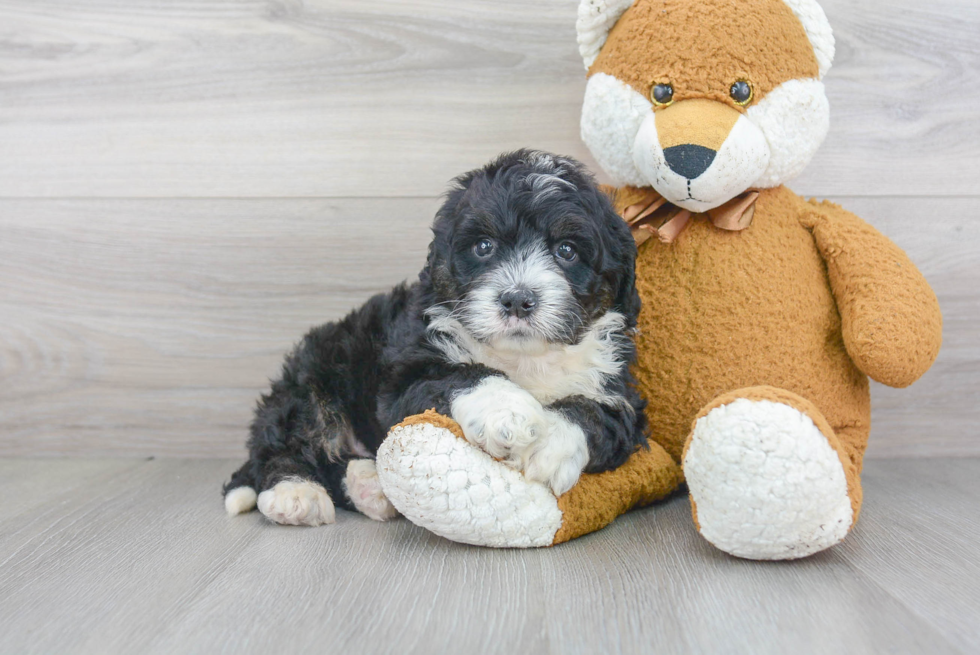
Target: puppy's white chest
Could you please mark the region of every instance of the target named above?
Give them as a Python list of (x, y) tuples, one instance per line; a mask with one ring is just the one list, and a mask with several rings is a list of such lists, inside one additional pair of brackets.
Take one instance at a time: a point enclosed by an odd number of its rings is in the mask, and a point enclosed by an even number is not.
[(590, 387), (579, 357), (569, 356), (569, 352), (548, 352), (543, 355), (500, 355), (496, 353), (487, 353), (480, 363), (501, 371), (513, 382), (530, 393), (541, 403), (548, 404), (564, 397), (588, 392)]
[(579, 395), (607, 405), (622, 405), (622, 398), (607, 391), (608, 380), (619, 375), (626, 364), (616, 340), (625, 323), (624, 316), (615, 312), (609, 312), (595, 323), (578, 343), (571, 345), (555, 344), (523, 347), (519, 344), (512, 344), (508, 347), (494, 346), (478, 342), (469, 335), (457, 321), (444, 318), (432, 320), (434, 336), (433, 344), (442, 350), (449, 360), (458, 363), (481, 364), (504, 373), (511, 381), (525, 390), (541, 403), (546, 405), (567, 397)]
[(609, 339), (591, 332), (579, 344), (568, 346), (553, 346), (540, 353), (505, 351), (486, 347), (474, 354), (477, 362), (505, 373), (510, 380), (527, 391), (540, 402), (546, 405), (566, 397), (580, 395), (607, 404), (615, 403), (619, 400), (606, 392), (607, 379), (619, 375), (624, 364), (618, 355), (618, 351)]

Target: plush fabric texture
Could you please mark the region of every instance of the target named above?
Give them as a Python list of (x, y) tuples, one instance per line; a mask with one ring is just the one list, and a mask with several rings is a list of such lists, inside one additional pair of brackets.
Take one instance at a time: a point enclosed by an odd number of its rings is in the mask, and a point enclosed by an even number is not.
[(783, 0), (740, 0), (737, 4), (726, 0), (638, 0), (622, 16), (610, 32), (604, 46), (589, 70), (589, 74), (604, 73), (621, 80), (645, 97), (649, 97), (652, 86), (662, 83), (673, 84), (675, 102), (691, 98), (704, 98), (727, 104), (741, 112), (747, 109), (736, 104), (729, 95), (731, 85), (738, 80), (750, 81), (757, 97), (762, 97), (784, 82), (794, 79), (818, 78), (820, 72), (816, 56), (802, 24)]
[[(633, 4), (634, 0), (581, 0), (578, 11), (577, 29), (579, 48), (586, 70), (591, 67), (607, 39), (609, 32), (625, 11)], [(819, 65), (819, 75), (822, 80), (833, 64), (836, 46), (832, 29), (822, 8), (815, 0), (784, 0), (804, 27)]]
[[(834, 429), (847, 427), (851, 434), (847, 447), (853, 460), (860, 462), (871, 423), (868, 381), (848, 355), (841, 334), (841, 320), (814, 237), (801, 220), (810, 205), (784, 187), (760, 191), (751, 227), (737, 234), (717, 229), (708, 220), (694, 220), (677, 241), (667, 246), (652, 239), (640, 247), (637, 268), (637, 286), (644, 302), (639, 321), (638, 362), (634, 369), (640, 388), (647, 391), (651, 435), (678, 461), (697, 411), (720, 395), (744, 387), (767, 385), (792, 391), (818, 405)], [(617, 209), (634, 200), (642, 190), (628, 189), (616, 197)]]
[[(731, 404), (738, 400), (746, 400), (754, 402), (764, 401), (786, 405), (793, 408), (810, 419), (837, 455), (844, 473), (853, 514), (853, 522), (857, 521), (863, 496), (860, 480), (860, 464), (855, 462), (847, 453), (836, 433), (819, 409), (810, 401), (792, 392), (770, 386), (758, 386), (733, 391), (719, 396), (702, 408), (695, 418), (692, 427), (692, 432), (685, 445), (681, 459), (685, 459), (698, 421), (705, 417), (715, 409)], [(692, 497), (692, 509), (696, 520), (697, 512), (696, 505)]]
[(562, 526), (555, 535), (554, 544), (559, 544), (605, 527), (618, 516), (635, 507), (645, 506), (667, 497), (677, 489), (682, 481), (681, 470), (675, 461), (658, 444), (651, 444), (650, 449), (640, 449), (630, 457), (627, 463), (615, 470), (597, 474), (583, 474), (577, 485), (558, 499), (558, 506), (562, 513)]
[(638, 132), (652, 110), (652, 105), (647, 97), (637, 92), (623, 82), (610, 75), (598, 73), (588, 79), (580, 126), (582, 139), (599, 165), (616, 185), (646, 186), (647, 182), (642, 173), (638, 170), (633, 158), (634, 145)]
[(854, 507), (848, 493), (849, 483), (833, 432), (810, 402), (793, 394), (767, 386), (734, 392), (710, 404), (699, 414), (684, 452), (684, 469), (695, 521), (702, 536), (721, 550), (744, 558), (768, 560), (793, 559), (819, 552), (843, 540), (854, 522)]
[[(749, 0), (737, 3), (724, 0), (638, 0), (619, 19), (590, 70), (581, 122), (582, 138), (595, 158), (616, 185), (652, 186), (673, 203), (692, 211), (706, 211), (721, 205), (748, 188), (773, 188), (788, 182), (801, 173), (820, 147), (829, 129), (829, 104), (821, 78), (833, 56), (833, 37), (825, 17), (814, 0)], [(716, 151), (711, 164), (701, 174), (683, 175), (668, 164), (667, 149), (691, 144)], [(651, 101), (651, 88), (657, 84), (670, 84), (674, 91), (670, 103), (663, 105)], [(752, 96), (743, 106), (731, 98), (731, 86), (740, 80), (750, 84)]]
[[(769, 168), (754, 182), (711, 199), (697, 198), (698, 176), (685, 176), (689, 198), (706, 206), (689, 210), (705, 212), (753, 189), (758, 192), (748, 227), (739, 231), (720, 229), (707, 214), (695, 213), (671, 242), (650, 238), (638, 245), (636, 286), (642, 301), (636, 340), (639, 357), (632, 371), (647, 402), (650, 447), (616, 470), (587, 477), (557, 501), (562, 520), (550, 543), (559, 543), (608, 524), (619, 513), (669, 495), (690, 474), (694, 524), (716, 547), (743, 558), (782, 559), (806, 556), (839, 542), (858, 520), (862, 499), (860, 476), (870, 428), (869, 377), (896, 388), (910, 385), (933, 364), (942, 343), (942, 318), (935, 294), (907, 256), (874, 228), (833, 203), (804, 200), (781, 184), (804, 168), (827, 133), (829, 108), (820, 79), (833, 62), (834, 38), (821, 7), (810, 0), (582, 0), (578, 33), (589, 72), (582, 124), (583, 138), (601, 166), (621, 187), (608, 189), (618, 212), (671, 196), (648, 185), (667, 186), (668, 164), (635, 149), (645, 126), (665, 127), (655, 150), (701, 141), (715, 148), (736, 115), (761, 129), (770, 152)], [(652, 105), (650, 87), (663, 82), (673, 84), (675, 108)], [(731, 84), (749, 80), (755, 96), (743, 108), (729, 96)]]
[(609, 31), (634, 0), (581, 0), (578, 11), (578, 18), (576, 24), (580, 54), (587, 69), (591, 66), (605, 42)]
[[(658, 192), (675, 204), (693, 212), (704, 212), (718, 207), (745, 191), (764, 173), (769, 163), (770, 151), (762, 130), (744, 116), (712, 101), (695, 99), (679, 103), (649, 116), (639, 130), (633, 152), (634, 163), (645, 176), (656, 181), (653, 185)], [(697, 106), (702, 103), (711, 104), (727, 110), (737, 118), (722, 145), (717, 151), (712, 150), (712, 162), (705, 172), (693, 180), (673, 170), (668, 163), (667, 150), (661, 146), (658, 132), (661, 124), (673, 122), (660, 117), (666, 117), (675, 108), (680, 112), (694, 103), (694, 115), (703, 114)], [(688, 143), (702, 145), (692, 138)]]
[[(681, 467), (656, 443), (648, 449), (638, 449), (624, 465), (614, 471), (596, 474), (583, 474), (577, 485), (557, 499), (543, 485), (527, 483), (519, 473), (496, 463), (485, 453), (467, 442), (459, 425), (452, 419), (430, 410), (423, 414), (409, 417), (393, 428), (378, 454), (377, 468), (385, 493), (396, 508), (413, 522), (447, 538), (467, 543), (497, 547), (539, 547), (559, 544), (602, 528), (633, 507), (648, 505), (669, 495), (677, 489), (681, 481)], [(480, 495), (484, 485), (494, 493)]]
[(435, 409), (431, 409), (421, 414), (408, 417), (391, 429), (394, 430), (395, 428), (430, 424), (429, 425), (447, 430), (454, 434), (457, 438), (465, 440), (465, 436), (459, 424), (453, 419), (438, 413)]
[[(665, 497), (679, 486), (683, 478), (679, 465), (696, 421), (712, 410), (740, 399), (782, 403), (809, 417), (841, 460), (850, 506), (849, 528), (858, 520), (862, 498), (860, 473), (870, 427), (869, 374), (887, 384), (906, 386), (928, 369), (941, 346), (941, 316), (935, 294), (901, 250), (857, 217), (829, 203), (806, 202), (784, 187), (760, 191), (751, 226), (740, 232), (724, 231), (699, 214), (673, 244), (652, 239), (639, 246), (637, 285), (644, 302), (638, 326), (638, 361), (633, 371), (648, 400), (651, 450), (637, 452), (623, 468), (596, 475), (584, 475), (578, 485), (558, 500), (559, 521), (541, 518), (555, 516), (546, 498), (534, 496), (527, 526), (473, 515), (474, 505), (441, 514), (442, 500), (420, 503), (419, 498), (433, 492), (427, 487), (403, 496), (392, 496), (391, 451), (379, 452), (379, 475), (394, 506), (411, 517), (421, 506), (422, 525), (451, 539), (494, 546), (542, 546), (565, 541), (603, 527), (626, 510)], [(480, 475), (518, 475), (468, 444), (459, 444), (458, 469), (480, 471)], [(774, 554), (757, 550), (736, 551), (743, 556), (778, 558), (811, 554), (813, 545), (831, 545), (836, 537), (804, 535), (805, 541)], [(656, 196), (653, 190), (628, 187), (611, 191), (618, 211)], [(407, 419), (401, 426), (434, 426), (461, 438), (461, 432), (453, 420), (433, 413)], [(425, 486), (432, 482), (428, 462), (417, 469), (404, 463), (402, 474)], [(530, 496), (518, 481), (507, 480), (508, 494), (523, 504)], [(489, 512), (511, 516), (515, 508), (499, 504)]]
[(909, 386), (929, 369), (937, 356), (942, 343), (942, 318), (937, 298), (925, 279), (902, 250), (857, 216), (828, 201), (810, 201), (801, 217), (801, 223), (811, 231), (822, 257), (826, 263), (828, 276), (842, 319), (842, 338), (847, 351), (860, 370), (873, 379), (889, 386), (901, 388)]
[[(652, 239), (641, 246), (637, 266), (637, 285), (644, 303), (639, 322), (637, 380), (647, 399), (652, 438), (679, 460), (696, 418), (740, 395), (737, 389), (765, 385), (769, 391), (741, 396), (783, 402), (810, 416), (840, 456), (845, 471), (855, 522), (860, 511), (861, 495), (859, 477), (870, 428), (870, 400), (867, 375), (896, 386), (905, 386), (925, 372), (934, 360), (941, 344), (941, 316), (935, 294), (908, 258), (884, 236), (853, 215), (829, 203), (806, 202), (784, 187), (760, 191), (751, 227), (736, 233), (719, 230), (706, 220), (696, 220), (669, 246)], [(635, 203), (651, 190), (626, 188), (615, 192), (617, 210)]]
[(746, 117), (761, 130), (769, 147), (769, 163), (765, 172), (752, 185), (759, 188), (772, 188), (788, 182), (798, 176), (810, 162), (827, 135), (830, 123), (830, 106), (823, 83), (818, 80), (806, 79), (787, 81), (756, 102), (747, 111)]
[(818, 62), (821, 79), (828, 73), (833, 63), (836, 52), (836, 44), (832, 29), (824, 11), (816, 0), (784, 0), (804, 26)]
[(377, 473), (386, 496), (395, 508), (414, 523), (436, 534), (457, 542), (501, 548), (550, 546), (561, 524), (562, 515), (554, 495), (542, 484), (529, 482), (518, 472), (502, 464), (461, 438), (462, 432), (452, 420), (429, 411), (425, 416), (411, 417), (392, 429), (377, 453)]

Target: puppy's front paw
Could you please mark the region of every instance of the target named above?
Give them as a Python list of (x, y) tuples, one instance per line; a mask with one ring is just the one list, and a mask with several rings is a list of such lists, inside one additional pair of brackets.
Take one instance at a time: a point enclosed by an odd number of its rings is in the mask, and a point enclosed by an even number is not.
[(523, 453), (532, 443), (546, 435), (548, 423), (544, 408), (533, 396), (505, 378), (499, 377), (488, 377), (471, 390), (457, 396), (452, 405), (452, 417), (459, 423), (467, 440), (481, 448), (493, 457), (503, 460), (508, 465), (515, 468), (522, 467)]
[(547, 484), (557, 496), (561, 496), (576, 484), (589, 459), (587, 440), (581, 427), (569, 421), (558, 412), (548, 410), (549, 423), (547, 435), (532, 446), (527, 453), (524, 468), (525, 477), (529, 480)]
[(335, 509), (330, 497), (322, 486), (311, 481), (293, 478), (281, 481), (272, 488), (264, 491), (258, 496), (257, 505), (261, 513), (271, 520), (280, 524), (316, 526), (335, 522)]

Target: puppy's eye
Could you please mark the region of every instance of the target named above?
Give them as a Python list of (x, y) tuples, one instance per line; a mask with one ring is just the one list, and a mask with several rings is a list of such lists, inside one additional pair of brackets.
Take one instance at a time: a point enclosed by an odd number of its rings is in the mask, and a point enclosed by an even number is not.
[(573, 246), (568, 243), (562, 243), (555, 249), (555, 256), (560, 259), (567, 262), (571, 262), (575, 260), (577, 256), (577, 254)]
[(671, 84), (658, 84), (652, 87), (650, 94), (651, 99), (656, 106), (665, 106), (669, 105), (673, 102), (674, 90)]
[(475, 244), (473, 249), (475, 254), (479, 257), (484, 258), (488, 257), (494, 252), (494, 244), (492, 240), (488, 239), (482, 239)]
[(749, 82), (742, 80), (734, 83), (730, 89), (730, 94), (732, 98), (738, 105), (743, 106), (749, 104), (753, 97), (753, 90), (751, 85)]

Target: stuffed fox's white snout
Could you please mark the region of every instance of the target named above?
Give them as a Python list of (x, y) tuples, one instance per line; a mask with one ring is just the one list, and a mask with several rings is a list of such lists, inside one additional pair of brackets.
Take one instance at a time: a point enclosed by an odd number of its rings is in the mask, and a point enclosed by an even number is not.
[(589, 78), (582, 117), (582, 138), (598, 162), (618, 186), (653, 187), (671, 203), (699, 213), (719, 206), (751, 188), (772, 188), (788, 182), (806, 167), (822, 143), (829, 129), (829, 105), (822, 82), (815, 80), (790, 80), (772, 91), (757, 104), (742, 113), (714, 100), (688, 99), (656, 111), (651, 102), (612, 75), (598, 73)]
[(660, 111), (649, 113), (640, 125), (633, 147), (633, 160), (638, 172), (669, 202), (694, 212), (702, 212), (716, 207), (741, 193), (755, 182), (768, 166), (770, 154), (763, 132), (743, 115), (723, 104), (711, 100), (693, 99), (676, 103)]

